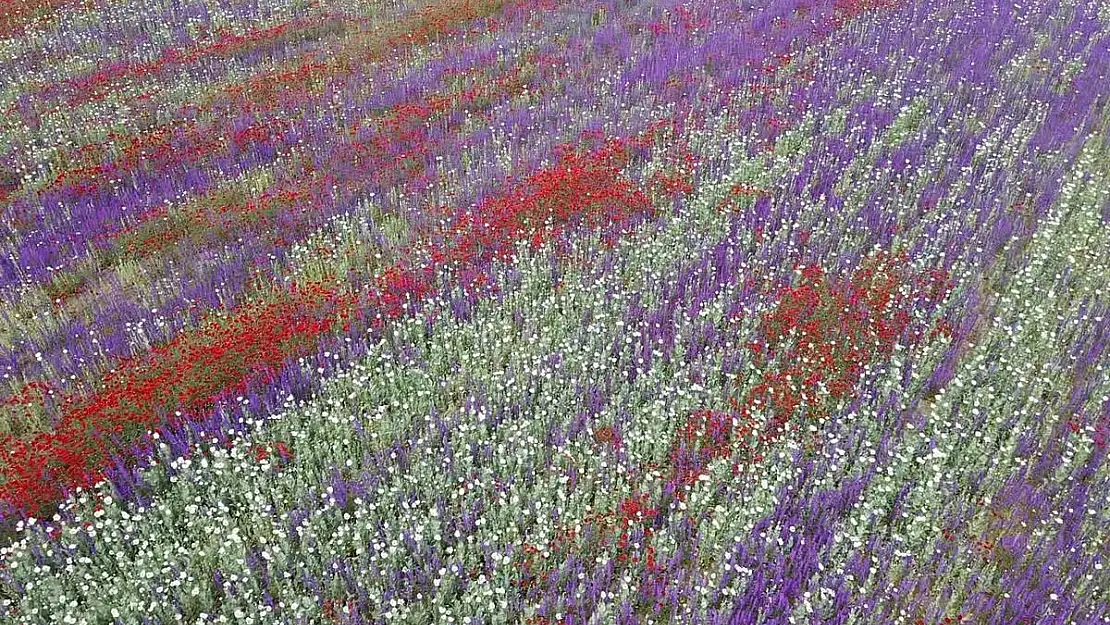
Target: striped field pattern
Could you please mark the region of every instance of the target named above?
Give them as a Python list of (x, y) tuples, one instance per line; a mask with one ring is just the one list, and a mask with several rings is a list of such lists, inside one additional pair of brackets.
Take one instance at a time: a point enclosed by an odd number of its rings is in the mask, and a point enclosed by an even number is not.
[(146, 625), (179, 623), (288, 624), (1094, 625), (1110, 621), (1110, 4), (1096, 0), (339, 0), (7, 0), (0, 12), (0, 623)]

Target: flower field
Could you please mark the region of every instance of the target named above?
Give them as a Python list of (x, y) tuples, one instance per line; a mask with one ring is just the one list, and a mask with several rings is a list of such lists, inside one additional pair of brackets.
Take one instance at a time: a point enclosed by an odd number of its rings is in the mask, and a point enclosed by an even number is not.
[(1110, 625), (1110, 4), (1092, 0), (580, 0), (11, 0), (0, 7), (0, 524), (0, 623), (146, 625), (180, 623), (280, 624)]

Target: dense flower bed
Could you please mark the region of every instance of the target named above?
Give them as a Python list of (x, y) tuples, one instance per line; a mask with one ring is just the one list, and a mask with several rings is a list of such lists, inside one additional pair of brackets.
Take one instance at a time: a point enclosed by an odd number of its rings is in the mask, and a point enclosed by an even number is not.
[(942, 1), (773, 0), (768, 4), (662, 0), (251, 1), (18, 0), (0, 12), (0, 222), (0, 374), (0, 623), (523, 623), (1110, 624), (1110, 381), (1106, 372), (1110, 322), (1110, 12), (1097, 2), (974, 3)]

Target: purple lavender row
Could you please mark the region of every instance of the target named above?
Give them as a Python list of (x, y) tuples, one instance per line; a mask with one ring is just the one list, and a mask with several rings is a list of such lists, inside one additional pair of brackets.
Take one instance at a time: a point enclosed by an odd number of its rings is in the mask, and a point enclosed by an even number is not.
[[(95, 360), (87, 356), (94, 353), (104, 362), (142, 352), (148, 345), (132, 345), (127, 341), (124, 328), (148, 318), (148, 309), (158, 309), (164, 324), (153, 330), (149, 343), (162, 341), (188, 326), (206, 310), (232, 307), (242, 301), (254, 271), (276, 274), (287, 260), (288, 250), (286, 246), (248, 230), (251, 235), (235, 247), (192, 252), (192, 263), (181, 262), (187, 252), (161, 261), (163, 269), (153, 272), (173, 276), (181, 286), (179, 292), (164, 296), (123, 287), (114, 289), (114, 296), (93, 307), (92, 313), (98, 336), (90, 336), (81, 331), (86, 323), (79, 319), (65, 321), (53, 332), (19, 343), (3, 356), (10, 371), (19, 371), (26, 379), (40, 375), (45, 365), (32, 356), (42, 353), (43, 361), (66, 380), (71, 375), (87, 374)], [(481, 45), (450, 58), (430, 63), (408, 80), (391, 82), (392, 88), (361, 102), (347, 102), (345, 113), (351, 122), (360, 110), (390, 107), (431, 89), (451, 71), (465, 69), (489, 57), (492, 48)], [(379, 199), (386, 213), (405, 212), (413, 226), (418, 225), (419, 206), (404, 204), (383, 185), (370, 181), (363, 194)], [(314, 206), (311, 223), (321, 224), (334, 215), (361, 211), (361, 197), (352, 202)], [(469, 143), (468, 156), (479, 162), (494, 160), (489, 143), (475, 141)], [(318, 124), (313, 143), (328, 144), (336, 120), (326, 116)], [(426, 140), (442, 144), (450, 139), (444, 127), (436, 125), (425, 132)], [(305, 207), (298, 205), (285, 210), (290, 214), (276, 217), (277, 222), (297, 217)], [(431, 176), (441, 164), (430, 156), (425, 164)], [(328, 168), (341, 174), (355, 166), (341, 163)], [(325, 168), (325, 159), (318, 155), (314, 158), (316, 166)], [(351, 170), (350, 176), (363, 176), (360, 172)], [(384, 73), (374, 83), (386, 81)], [(370, 140), (365, 130), (360, 140)], [(493, 188), (495, 181), (488, 181), (485, 187)], [(91, 347), (91, 339), (96, 339), (98, 347)], [(458, 164), (457, 156), (447, 164)]]

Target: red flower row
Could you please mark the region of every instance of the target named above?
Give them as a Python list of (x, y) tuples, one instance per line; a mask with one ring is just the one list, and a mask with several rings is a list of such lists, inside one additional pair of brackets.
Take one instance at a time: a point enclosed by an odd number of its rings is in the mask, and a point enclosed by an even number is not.
[(253, 384), (267, 381), (291, 359), (312, 352), (322, 337), (351, 327), (353, 318), (371, 318), (374, 325), (399, 317), (437, 288), (437, 275), (455, 276), (493, 258), (508, 258), (514, 242), (538, 235), (543, 239), (553, 232), (576, 225), (620, 227), (637, 214), (651, 211), (651, 202), (621, 175), (618, 166), (628, 161), (628, 145), (649, 141), (643, 137), (630, 141), (611, 141), (595, 152), (583, 155), (564, 149), (555, 166), (537, 172), (502, 195), (491, 198), (453, 221), (444, 244), (428, 245), (439, 264), (416, 269), (408, 259), (394, 264), (377, 277), (369, 294), (355, 292), (347, 285), (298, 284), (272, 301), (245, 306), (152, 350), (144, 357), (126, 361), (103, 380), (101, 391), (89, 397), (72, 396), (63, 400), (62, 419), (54, 431), (39, 434), (28, 440), (7, 437), (0, 441), (0, 449), (8, 450), (0, 470), (0, 500), (32, 516), (61, 498), (70, 488), (90, 486), (100, 475), (105, 459), (176, 411), (199, 416)]

